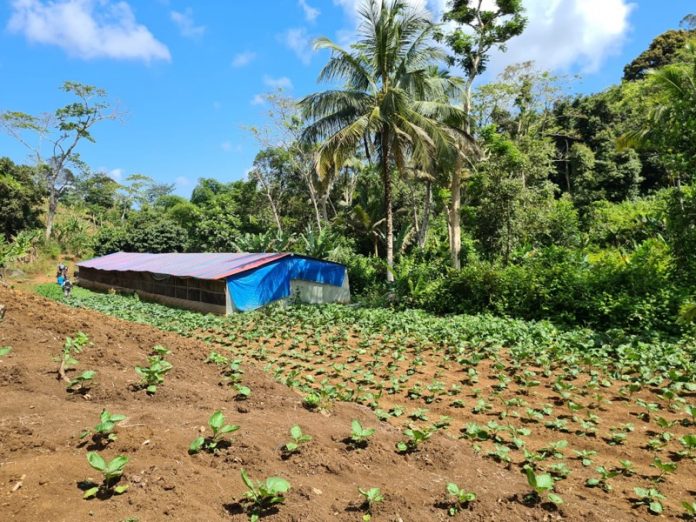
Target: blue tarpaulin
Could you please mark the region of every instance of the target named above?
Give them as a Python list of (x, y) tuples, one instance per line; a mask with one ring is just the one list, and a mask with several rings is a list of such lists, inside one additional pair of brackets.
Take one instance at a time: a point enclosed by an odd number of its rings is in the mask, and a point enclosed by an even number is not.
[(344, 284), (345, 266), (309, 258), (293, 256), (283, 258), (260, 267), (253, 270), (230, 276), (227, 280), (228, 290), (236, 308), (241, 311), (248, 311), (258, 308), (276, 300), (290, 296), (290, 280), (301, 280), (341, 287)]

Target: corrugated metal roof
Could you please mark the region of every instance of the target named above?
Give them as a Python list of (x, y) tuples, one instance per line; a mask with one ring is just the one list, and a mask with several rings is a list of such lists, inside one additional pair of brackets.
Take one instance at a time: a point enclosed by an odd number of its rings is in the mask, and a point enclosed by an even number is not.
[(101, 270), (147, 272), (182, 277), (191, 277), (200, 279), (217, 280), (264, 265), (281, 258), (292, 255), (288, 253), (170, 253), (160, 254), (118, 252), (79, 263), (76, 266)]

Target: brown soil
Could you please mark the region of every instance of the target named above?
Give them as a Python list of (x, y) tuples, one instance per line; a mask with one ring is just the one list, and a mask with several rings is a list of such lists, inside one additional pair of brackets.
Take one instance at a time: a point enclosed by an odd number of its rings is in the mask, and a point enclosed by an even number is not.
[[(574, 488), (562, 492), (567, 503), (557, 509), (546, 504), (529, 506), (522, 502), (529, 489), (519, 470), (508, 470), (475, 454), (470, 443), (438, 433), (416, 453), (400, 457), (393, 448), (402, 437), (398, 427), (376, 421), (371, 409), (352, 403), (337, 403), (329, 414), (310, 412), (302, 407), (300, 396), (250, 365), (245, 365), (244, 383), (253, 390), (250, 399), (236, 402), (229, 387), (221, 386), (218, 368), (203, 362), (211, 347), (206, 344), (92, 312), (68, 308), (39, 297), (0, 287), (0, 301), (8, 310), (0, 326), (0, 346), (12, 346), (12, 352), (0, 361), (0, 520), (80, 521), (85, 520), (246, 520), (237, 503), (246, 491), (239, 477), (242, 467), (256, 480), (273, 475), (287, 479), (293, 485), (285, 503), (264, 519), (271, 521), (362, 520), (358, 488), (380, 487), (386, 499), (375, 508), (373, 520), (404, 521), (447, 520), (445, 486), (450, 481), (476, 493), (479, 499), (454, 520), (593, 520), (612, 521), (649, 519), (645, 511), (617, 505), (600, 491)], [(82, 445), (78, 435), (84, 428), (94, 426), (102, 409), (129, 417), (118, 429), (118, 439), (101, 452), (109, 459), (121, 453), (130, 459), (122, 482), (131, 485), (127, 493), (107, 499), (82, 500), (81, 481), (98, 478), (84, 457), (92, 444)], [(64, 382), (58, 381), (56, 357), (67, 338), (80, 331), (87, 333), (93, 345), (79, 355), (79, 371), (90, 369), (98, 372), (88, 397), (66, 393)], [(186, 449), (215, 409), (222, 409), (228, 422), (241, 426), (230, 447), (215, 455), (204, 453), (189, 457)], [(153, 397), (133, 389), (139, 379), (133, 370), (158, 343), (173, 351), (167, 358), (174, 367)], [(351, 450), (342, 442), (349, 433), (352, 418), (378, 430), (366, 449)], [(294, 423), (314, 438), (299, 454), (284, 460), (280, 451)]]

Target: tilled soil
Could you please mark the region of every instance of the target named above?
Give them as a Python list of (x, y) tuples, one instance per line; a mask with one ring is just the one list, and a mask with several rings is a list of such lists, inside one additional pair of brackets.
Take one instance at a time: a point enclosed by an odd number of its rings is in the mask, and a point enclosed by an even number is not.
[[(386, 499), (374, 508), (372, 521), (424, 521), (448, 519), (445, 486), (450, 481), (477, 494), (477, 500), (454, 520), (560, 520), (616, 521), (648, 519), (646, 514), (617, 507), (591, 491), (572, 492), (575, 500), (557, 508), (546, 504), (529, 505), (523, 501), (530, 490), (522, 473), (505, 469), (475, 454), (469, 444), (438, 433), (417, 452), (403, 457), (394, 451), (394, 444), (403, 438), (398, 428), (376, 421), (371, 410), (352, 403), (337, 403), (328, 414), (304, 410), (300, 396), (252, 366), (246, 366), (243, 383), (253, 390), (250, 399), (237, 402), (230, 387), (222, 384), (218, 368), (204, 362), (210, 348), (206, 344), (88, 311), (72, 309), (39, 297), (0, 287), (0, 304), (6, 305), (6, 316), (0, 323), (0, 346), (12, 346), (11, 354), (0, 358), (0, 520), (63, 521), (246, 520), (239, 503), (245, 491), (239, 472), (244, 467), (255, 480), (278, 475), (293, 484), (284, 504), (263, 518), (270, 521), (360, 521), (365, 512), (357, 488), (380, 487)], [(122, 453), (130, 459), (121, 483), (131, 486), (125, 494), (105, 499), (82, 500), (82, 482), (99, 478), (84, 457), (95, 445), (78, 437), (83, 429), (96, 425), (102, 409), (128, 416), (117, 430), (119, 438), (100, 451), (108, 460)], [(78, 355), (77, 371), (94, 370), (97, 374), (87, 396), (68, 393), (57, 375), (57, 357), (67, 337), (82, 331), (87, 333), (92, 344)], [(216, 409), (222, 410), (228, 422), (242, 427), (231, 436), (233, 444), (216, 454), (187, 455), (189, 445)], [(175, 366), (153, 397), (138, 389), (139, 379), (134, 370), (159, 343), (172, 351), (166, 358)], [(345, 443), (352, 418), (378, 430), (365, 449), (350, 449)], [(281, 447), (290, 440), (288, 431), (296, 423), (314, 439), (289, 459), (282, 459)]]

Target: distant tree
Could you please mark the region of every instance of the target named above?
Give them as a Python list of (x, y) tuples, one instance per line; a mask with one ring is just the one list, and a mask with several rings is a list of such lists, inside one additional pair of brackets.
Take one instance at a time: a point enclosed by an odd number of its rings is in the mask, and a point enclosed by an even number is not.
[[(64, 82), (62, 90), (75, 96), (77, 100), (57, 110), (53, 113), (36, 116), (20, 112), (9, 111), (0, 113), (0, 125), (7, 133), (29, 149), (48, 194), (48, 209), (46, 217), (45, 237), (50, 239), (60, 197), (75, 181), (75, 171), (85, 171), (85, 166), (80, 157), (76, 147), (83, 141), (95, 142), (91, 133), (94, 126), (102, 121), (116, 119), (118, 114), (106, 100), (106, 91), (96, 87), (73, 82)], [(38, 143), (32, 144), (26, 134), (34, 134), (38, 139)]]
[(25, 229), (35, 227), (40, 224), (39, 219), (41, 211), (41, 206), (45, 193), (38, 184), (34, 181), (35, 171), (32, 167), (16, 165), (8, 158), (0, 158), (0, 235), (8, 239)]
[[(443, 20), (456, 23), (457, 27), (443, 37), (453, 54), (449, 58), (450, 64), (461, 67), (465, 72), (464, 111), (466, 116), (465, 131), (472, 135), (472, 101), (473, 85), (476, 79), (486, 70), (491, 51), (498, 49), (505, 50), (506, 42), (522, 33), (526, 25), (522, 0), (496, 0), (485, 5), (483, 0), (453, 0), (450, 5), (450, 10), (445, 13)], [(461, 192), (462, 166), (458, 163), (452, 170), (450, 186), (451, 196), (451, 203), (448, 216), (449, 220), (451, 261), (453, 267), (460, 268), (461, 236), (460, 214), (461, 210)]]
[(320, 74), (320, 81), (343, 82), (340, 88), (309, 95), (300, 102), (310, 123), (304, 131), (304, 139), (311, 143), (319, 143), (317, 167), (320, 174), (339, 168), (361, 148), (365, 147), (367, 156), (376, 155), (379, 160), (383, 189), (386, 235), (387, 281), (393, 281), (394, 247), (393, 172), (404, 174), (409, 154), (422, 163), (429, 162), (436, 150), (450, 146), (450, 135), (441, 123), (445, 116), (462, 121), (461, 110), (437, 99), (453, 85), (449, 79), (430, 75), (428, 67), (443, 59), (443, 53), (431, 40), (435, 28), (422, 13), (414, 10), (403, 0), (368, 0), (360, 11), (361, 23), (358, 42), (347, 50), (326, 38), (317, 39), (315, 48), (331, 50), (331, 57)]
[(645, 78), (648, 72), (653, 69), (658, 69), (667, 65), (674, 63), (686, 45), (690, 38), (696, 37), (696, 30), (681, 29), (683, 30), (669, 30), (661, 34), (654, 39), (646, 50), (624, 67), (624, 72), (623, 79), (627, 81), (633, 81)]

